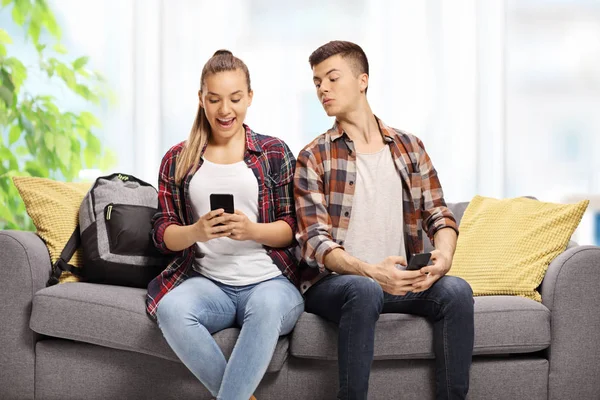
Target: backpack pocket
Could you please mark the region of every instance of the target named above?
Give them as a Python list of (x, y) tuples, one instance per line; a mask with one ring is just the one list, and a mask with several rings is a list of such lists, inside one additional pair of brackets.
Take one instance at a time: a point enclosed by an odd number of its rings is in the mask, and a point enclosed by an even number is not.
[(153, 244), (150, 232), (152, 227), (151, 222), (153, 216), (157, 210), (151, 207), (137, 205), (119, 204), (109, 203), (104, 209), (104, 220), (106, 227), (109, 245), (109, 249), (112, 254), (135, 256), (160, 256), (160, 254)]

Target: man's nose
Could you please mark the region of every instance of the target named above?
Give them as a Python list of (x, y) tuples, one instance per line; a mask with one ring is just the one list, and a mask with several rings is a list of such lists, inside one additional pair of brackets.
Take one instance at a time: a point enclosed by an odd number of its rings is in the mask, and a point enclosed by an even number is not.
[(319, 90), (319, 94), (321, 94), (321, 95), (329, 92), (329, 90), (328, 85), (323, 82), (320, 85)]

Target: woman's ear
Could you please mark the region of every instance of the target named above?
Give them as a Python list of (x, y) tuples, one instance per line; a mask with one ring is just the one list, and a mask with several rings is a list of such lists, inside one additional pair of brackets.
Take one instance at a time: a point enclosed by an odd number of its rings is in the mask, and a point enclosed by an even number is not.
[(198, 94), (199, 106), (202, 108), (204, 108), (202, 100), (202, 91), (200, 90), (199, 89)]
[(251, 89), (248, 93), (248, 108), (252, 103), (253, 96), (253, 92)]

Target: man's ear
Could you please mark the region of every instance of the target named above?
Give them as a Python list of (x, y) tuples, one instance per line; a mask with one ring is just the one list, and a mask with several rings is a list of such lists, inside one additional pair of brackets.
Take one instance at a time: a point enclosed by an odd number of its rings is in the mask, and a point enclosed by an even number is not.
[(368, 82), (369, 78), (368, 74), (364, 73), (362, 73), (359, 77), (359, 85), (361, 92), (365, 92), (368, 87)]

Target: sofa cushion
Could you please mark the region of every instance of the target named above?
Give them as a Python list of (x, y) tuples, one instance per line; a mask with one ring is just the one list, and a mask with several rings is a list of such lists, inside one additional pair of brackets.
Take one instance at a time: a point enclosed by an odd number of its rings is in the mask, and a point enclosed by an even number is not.
[(585, 200), (575, 204), (561, 204), (544, 202), (526, 198), (498, 199), (479, 196), (474, 196), (464, 213), (460, 227), (460, 232), (450, 274), (461, 277), (471, 285), (474, 295), (516, 295), (525, 296), (541, 302), (541, 297), (537, 289), (541, 283), (550, 262), (565, 250), (587, 207), (589, 201)]
[[(145, 300), (147, 291), (143, 289), (78, 282), (50, 286), (39, 291), (34, 295), (30, 325), (31, 329), (38, 333), (54, 337), (74, 340), (112, 348), (132, 351), (155, 356), (174, 361), (180, 361), (163, 337), (159, 327), (146, 314)], [(218, 332), (213, 336), (226, 357), (228, 359), (239, 334), (239, 328), (230, 328)], [(288, 356), (289, 338), (285, 336), (280, 338), (267, 372), (279, 371)]]
[[(475, 334), (474, 355), (484, 355), (534, 352), (547, 348), (550, 343), (550, 312), (544, 305), (526, 298), (514, 296), (487, 296), (475, 298)], [(432, 324), (422, 317), (403, 314), (382, 314), (376, 326), (374, 359), (379, 360), (394, 359), (433, 358)], [(304, 313), (300, 318), (293, 332), (290, 346), (292, 355), (297, 357), (332, 360), (337, 359), (337, 329), (335, 325), (314, 314)]]
[[(57, 260), (76, 227), (78, 223), (78, 213), (83, 198), (91, 186), (91, 183), (62, 182), (44, 178), (24, 177), (13, 177), (13, 181), (25, 205), (28, 214), (36, 227), (37, 233), (47, 245), (52, 265)], [(68, 272), (63, 272), (59, 278), (60, 282), (73, 282), (81, 280), (76, 276)], [(81, 250), (77, 250), (69, 263), (79, 268), (82, 264), (82, 257)]]

